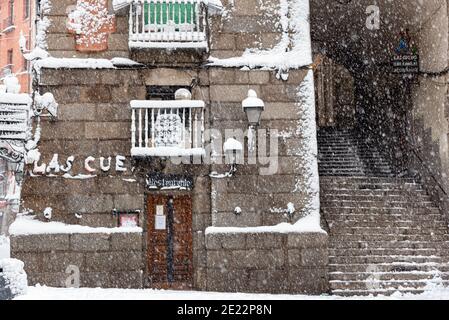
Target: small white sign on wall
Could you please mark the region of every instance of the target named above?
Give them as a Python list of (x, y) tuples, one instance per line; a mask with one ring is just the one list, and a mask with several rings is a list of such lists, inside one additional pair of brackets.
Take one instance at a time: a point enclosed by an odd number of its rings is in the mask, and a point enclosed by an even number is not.
[(155, 229), (158, 230), (166, 230), (166, 216), (164, 215), (156, 215), (155, 218)]
[(160, 216), (164, 215), (164, 206), (162, 205), (157, 205), (156, 208), (156, 215)]

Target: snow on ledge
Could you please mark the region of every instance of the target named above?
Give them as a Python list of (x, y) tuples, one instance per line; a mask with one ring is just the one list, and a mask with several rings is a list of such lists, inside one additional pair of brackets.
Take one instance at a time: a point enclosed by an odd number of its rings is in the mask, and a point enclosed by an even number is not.
[(281, 39), (277, 45), (271, 49), (264, 50), (253, 48), (248, 48), (241, 56), (221, 59), (210, 56), (208, 66), (235, 68), (266, 69), (282, 70), (297, 69), (312, 65), (312, 56), (309, 13), (310, 9), (309, 0), (298, 0), (292, 1), (284, 0), (280, 0), (280, 7), (279, 11), (280, 21), (280, 25), (282, 28), (282, 35)]
[(49, 58), (42, 59), (35, 62), (34, 67), (37, 71), (43, 68), (54, 69), (61, 69), (65, 68), (72, 69), (116, 69), (116, 67), (121, 67), (126, 66), (130, 67), (141, 66), (143, 65), (130, 59), (117, 57), (110, 60), (106, 59), (82, 58), (63, 58), (47, 57)]
[(111, 68), (115, 68), (113, 64), (110, 60), (104, 59), (97, 59), (89, 58), (85, 59), (79, 58), (58, 58), (51, 57), (36, 61), (34, 66), (39, 69), (42, 68), (51, 68), (55, 69), (64, 68), (81, 68), (98, 69)]
[(186, 149), (177, 147), (164, 147), (146, 148), (142, 148), (136, 147), (131, 149), (131, 155), (134, 157), (171, 157), (194, 156), (205, 156), (205, 149), (201, 148)]
[(86, 234), (101, 233), (105, 234), (122, 233), (142, 233), (143, 229), (139, 227), (132, 227), (134, 228), (124, 227), (109, 228), (101, 227), (97, 228), (78, 225), (70, 225), (59, 222), (43, 222), (35, 219), (35, 216), (19, 216), (11, 225), (9, 229), (9, 233), (14, 236), (48, 234)]
[(246, 227), (208, 227), (206, 230), (206, 234), (212, 234), (235, 233), (318, 233), (327, 234), (327, 232), (322, 229), (320, 225), (320, 218), (319, 214), (314, 213), (307, 216), (301, 219), (294, 224), (284, 223), (274, 226)]

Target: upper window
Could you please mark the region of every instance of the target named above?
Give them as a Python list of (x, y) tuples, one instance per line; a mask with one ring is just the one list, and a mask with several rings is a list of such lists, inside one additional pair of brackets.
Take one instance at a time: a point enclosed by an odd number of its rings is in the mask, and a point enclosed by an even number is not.
[(24, 19), (25, 19), (29, 18), (30, 14), (30, 0), (23, 0), (23, 15)]
[(28, 71), (29, 69), (29, 61), (27, 59), (23, 58), (23, 71)]
[(6, 197), (7, 185), (7, 164), (5, 159), (1, 158), (0, 159), (0, 199), (4, 199)]
[(13, 49), (9, 49), (7, 52), (7, 64), (11, 66), (13, 65)]
[(14, 0), (9, 0), (8, 17), (10, 25), (12, 25), (14, 22)]

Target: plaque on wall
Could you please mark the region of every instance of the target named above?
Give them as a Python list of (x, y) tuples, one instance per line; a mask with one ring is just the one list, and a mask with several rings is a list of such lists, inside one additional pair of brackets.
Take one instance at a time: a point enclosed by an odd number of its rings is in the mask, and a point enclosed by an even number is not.
[(169, 175), (154, 173), (156, 174), (148, 174), (146, 178), (146, 185), (147, 189), (152, 190), (192, 190), (194, 185), (193, 178), (194, 177), (182, 175)]
[(155, 230), (166, 230), (166, 216), (164, 215), (156, 215), (155, 218)]
[(415, 74), (419, 73), (419, 56), (410, 54), (411, 55), (395, 55), (392, 59), (392, 61), (393, 73), (400, 74)]

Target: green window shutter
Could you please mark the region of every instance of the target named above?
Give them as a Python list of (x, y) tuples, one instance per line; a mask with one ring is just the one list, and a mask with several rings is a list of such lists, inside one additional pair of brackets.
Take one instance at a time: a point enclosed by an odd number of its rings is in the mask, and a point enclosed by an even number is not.
[(169, 2), (157, 3), (152, 2), (144, 4), (145, 24), (167, 24), (170, 19), (175, 24), (194, 24), (196, 20), (196, 16), (197, 14), (195, 5), (191, 3), (175, 3)]

